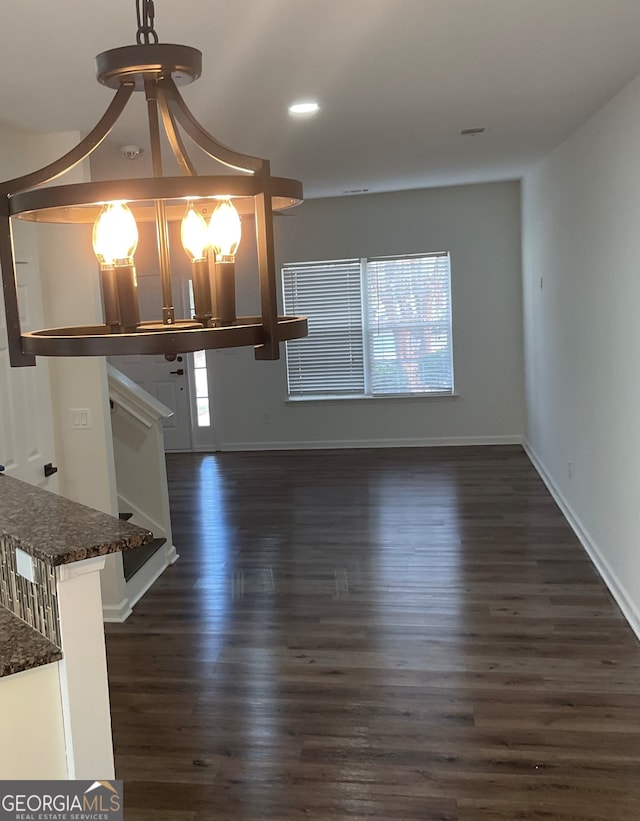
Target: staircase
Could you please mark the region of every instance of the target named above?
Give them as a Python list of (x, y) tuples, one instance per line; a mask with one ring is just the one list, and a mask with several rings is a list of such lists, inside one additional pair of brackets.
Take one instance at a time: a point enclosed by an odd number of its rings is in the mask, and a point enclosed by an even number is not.
[[(128, 582), (135, 574), (156, 552), (161, 547), (167, 542), (166, 538), (160, 537), (156, 537), (148, 544), (133, 551), (124, 551), (122, 556), (125, 581)], [(121, 512), (118, 517), (124, 521), (130, 520), (133, 515), (131, 512)]]
[(172, 539), (162, 424), (173, 412), (110, 364), (107, 366), (117, 492), (121, 519), (128, 520), (151, 531), (155, 538), (149, 545), (122, 553), (122, 572), (123, 602), (116, 613), (105, 613), (105, 621), (123, 621), (128, 617), (134, 604), (143, 596), (164, 570), (178, 558)]

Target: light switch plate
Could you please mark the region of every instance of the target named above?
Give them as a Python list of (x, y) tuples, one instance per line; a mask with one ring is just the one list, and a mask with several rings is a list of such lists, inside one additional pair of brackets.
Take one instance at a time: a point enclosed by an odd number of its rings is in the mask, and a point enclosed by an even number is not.
[(72, 426), (72, 429), (82, 429), (86, 430), (91, 428), (91, 416), (89, 408), (71, 408), (70, 410)]
[(22, 550), (16, 547), (16, 567), (18, 574), (30, 581), (35, 583), (35, 563), (33, 557)]

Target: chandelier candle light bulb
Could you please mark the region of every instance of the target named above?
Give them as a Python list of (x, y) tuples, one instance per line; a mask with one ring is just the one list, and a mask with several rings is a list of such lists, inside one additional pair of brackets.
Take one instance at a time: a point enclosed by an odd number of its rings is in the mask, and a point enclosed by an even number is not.
[(210, 326), (212, 317), (212, 302), (210, 272), (210, 266), (207, 258), (210, 242), (206, 220), (196, 209), (192, 203), (190, 203), (181, 224), (181, 239), (183, 247), (191, 262), (192, 281), (194, 298), (195, 312), (194, 319), (206, 326)]
[(137, 279), (133, 256), (138, 245), (138, 229), (132, 213), (125, 202), (111, 202), (104, 205), (93, 226), (93, 248), (100, 264), (105, 318), (105, 322), (112, 330), (121, 329), (128, 333), (135, 332), (140, 322), (137, 289)]
[(209, 223), (209, 238), (214, 256), (214, 279), (215, 299), (219, 323), (223, 326), (231, 325), (236, 319), (235, 266), (235, 255), (241, 239), (241, 222), (238, 212), (229, 199), (222, 199), (215, 208)]

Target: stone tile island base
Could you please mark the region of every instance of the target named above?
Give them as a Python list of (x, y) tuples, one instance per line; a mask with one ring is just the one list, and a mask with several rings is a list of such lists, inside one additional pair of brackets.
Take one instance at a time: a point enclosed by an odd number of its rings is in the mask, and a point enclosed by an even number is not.
[(7, 476), (0, 476), (0, 703), (3, 720), (0, 724), (0, 779), (110, 779), (114, 777), (113, 753), (100, 584), (100, 574), (106, 555), (147, 544), (152, 538), (151, 532)]

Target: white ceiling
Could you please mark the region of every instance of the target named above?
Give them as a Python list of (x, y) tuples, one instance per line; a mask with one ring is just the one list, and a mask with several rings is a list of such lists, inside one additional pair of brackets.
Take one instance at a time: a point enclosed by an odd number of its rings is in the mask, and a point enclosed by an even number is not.
[[(161, 41), (192, 45), (204, 51), (204, 77), (183, 92), (195, 115), (219, 140), (239, 150), (271, 159), (273, 173), (303, 180), (306, 196), (325, 196), (363, 188), (376, 191), (519, 177), (526, 168), (558, 144), (640, 71), (640, 0), (180, 0), (156, 0), (156, 27)], [(16, 126), (39, 131), (89, 130), (102, 113), (112, 93), (95, 82), (94, 56), (102, 50), (135, 42), (135, 0), (2, 0), (0, 11), (0, 118)], [(104, 174), (118, 174), (129, 162), (121, 158), (116, 147), (129, 142), (145, 144), (142, 95), (135, 95), (129, 114), (95, 165)], [(288, 103), (303, 97), (317, 98), (323, 108), (316, 118), (294, 121), (287, 114)], [(486, 126), (484, 136), (462, 138), (461, 128)]]

